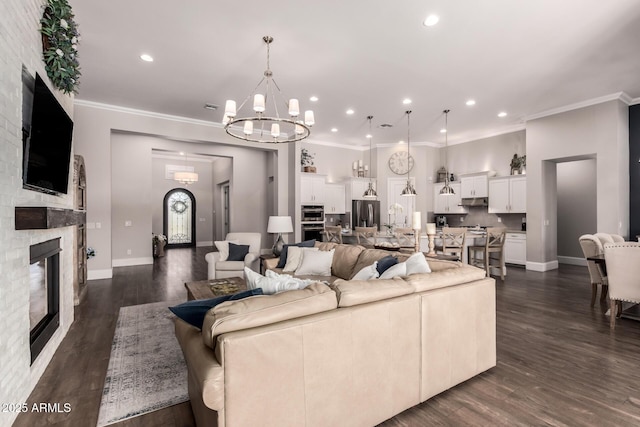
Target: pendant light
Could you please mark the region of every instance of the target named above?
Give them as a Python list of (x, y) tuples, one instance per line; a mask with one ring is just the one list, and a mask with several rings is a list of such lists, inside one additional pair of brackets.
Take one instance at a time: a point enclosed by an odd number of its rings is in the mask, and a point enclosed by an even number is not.
[[(377, 198), (377, 193), (374, 188), (373, 183), (371, 176), (371, 170), (370, 171), (370, 178), (368, 188), (363, 195), (364, 198), (371, 198), (369, 199)], [(369, 167), (371, 168), (372, 162), (372, 126), (371, 124), (373, 116), (370, 115), (366, 118), (369, 122), (369, 135), (367, 136), (369, 140), (370, 150), (370, 156)]]
[[(410, 176), (410, 163), (408, 163), (407, 168), (407, 182), (405, 188), (401, 191), (401, 196), (410, 197), (414, 197), (417, 195), (414, 187), (411, 183)], [(410, 156), (410, 114), (412, 113), (411, 109), (406, 111), (408, 127), (407, 142), (407, 158), (409, 162)]]
[(448, 114), (450, 112), (449, 108), (442, 111), (445, 115), (445, 183), (444, 187), (440, 191), (440, 195), (454, 195), (455, 193), (449, 182), (448, 163)]

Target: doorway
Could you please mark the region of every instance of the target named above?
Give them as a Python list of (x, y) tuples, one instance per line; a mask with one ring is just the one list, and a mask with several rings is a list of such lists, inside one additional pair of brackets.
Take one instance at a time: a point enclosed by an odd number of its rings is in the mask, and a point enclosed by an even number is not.
[(194, 247), (196, 243), (195, 225), (196, 203), (194, 195), (188, 190), (181, 188), (175, 188), (166, 193), (163, 202), (163, 232), (167, 239), (167, 248), (178, 247)]
[(222, 221), (222, 236), (226, 236), (230, 230), (230, 187), (229, 182), (226, 182), (221, 185), (222, 205), (223, 214)]

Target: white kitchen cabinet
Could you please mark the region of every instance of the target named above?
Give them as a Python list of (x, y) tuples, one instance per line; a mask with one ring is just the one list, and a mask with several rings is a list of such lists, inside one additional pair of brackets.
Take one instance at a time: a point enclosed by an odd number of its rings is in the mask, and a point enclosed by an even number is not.
[(464, 198), (488, 197), (488, 175), (484, 173), (479, 175), (460, 176), (461, 190), (461, 197)]
[(508, 177), (494, 178), (489, 181), (489, 192), (488, 213), (526, 213), (526, 177), (520, 176)]
[(325, 201), (325, 182), (326, 176), (314, 174), (302, 173), (301, 176), (301, 184), (300, 188), (301, 194), (301, 203), (305, 205), (324, 205)]
[(461, 200), (461, 183), (450, 183), (451, 188), (453, 189), (455, 194), (451, 195), (440, 195), (440, 191), (444, 184), (442, 183), (437, 183), (433, 185), (434, 199), (434, 214), (464, 214), (468, 213), (468, 209), (466, 207), (460, 206)]
[(325, 189), (325, 214), (346, 214), (346, 192), (344, 184), (335, 184), (326, 184)]
[(503, 249), (506, 263), (521, 265), (526, 265), (526, 233), (511, 233), (507, 232)]

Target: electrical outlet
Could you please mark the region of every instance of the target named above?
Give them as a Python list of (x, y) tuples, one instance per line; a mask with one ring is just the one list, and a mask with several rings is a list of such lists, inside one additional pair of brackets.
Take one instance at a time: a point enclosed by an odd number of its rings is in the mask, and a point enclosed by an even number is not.
[(460, 216), (460, 221), (461, 223), (464, 222), (464, 217)]
[(131, 249), (127, 249), (127, 255), (131, 255), (132, 254), (132, 250)]
[(502, 221), (501, 217), (497, 217), (497, 220), (500, 224)]
[(332, 223), (335, 221), (333, 220), (335, 219), (331, 218), (328, 220)]

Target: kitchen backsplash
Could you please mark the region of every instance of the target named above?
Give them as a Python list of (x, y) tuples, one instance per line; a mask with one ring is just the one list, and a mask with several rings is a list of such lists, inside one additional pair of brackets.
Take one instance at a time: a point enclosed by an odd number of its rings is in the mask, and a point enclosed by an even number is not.
[[(526, 214), (495, 214), (487, 212), (487, 207), (469, 207), (469, 213), (465, 215), (446, 215), (448, 225), (452, 227), (461, 226), (470, 226), (477, 225), (486, 226), (505, 227), (510, 230), (521, 230), (523, 219), (526, 221)], [(435, 222), (435, 216), (431, 211), (429, 216), (432, 222)], [(464, 222), (460, 222), (460, 218), (464, 218)], [(497, 221), (500, 217), (501, 222)]]

